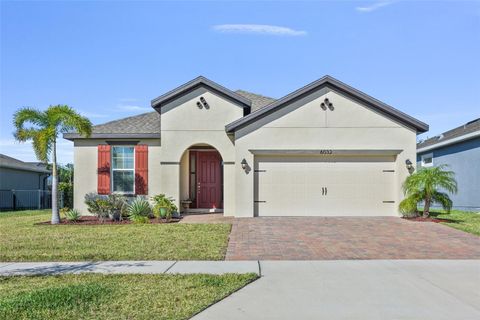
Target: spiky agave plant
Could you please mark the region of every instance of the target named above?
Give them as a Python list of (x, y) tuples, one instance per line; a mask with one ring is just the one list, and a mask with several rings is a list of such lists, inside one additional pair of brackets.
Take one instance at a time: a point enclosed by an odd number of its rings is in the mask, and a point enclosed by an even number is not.
[(130, 220), (136, 223), (147, 223), (152, 211), (149, 202), (146, 200), (141, 198), (137, 198), (128, 206), (127, 210)]
[(73, 109), (66, 105), (57, 105), (48, 107), (45, 111), (29, 108), (22, 108), (15, 112), (13, 122), (15, 129), (14, 136), (17, 141), (24, 142), (31, 139), (36, 157), (41, 161), (47, 163), (51, 158), (52, 166), (52, 215), (51, 224), (58, 224), (60, 221), (58, 206), (58, 197), (57, 154), (56, 150), (57, 140), (59, 134), (71, 131), (77, 131), (81, 136), (90, 137), (92, 130), (92, 125), (89, 119), (80, 115)]
[(415, 212), (417, 211), (417, 205), (420, 201), (424, 201), (423, 217), (425, 218), (429, 216), (430, 212), (430, 206), (434, 203), (438, 203), (448, 212), (450, 212), (453, 203), (448, 194), (449, 193), (455, 194), (458, 190), (457, 183), (455, 179), (455, 172), (447, 170), (448, 166), (446, 165), (441, 165), (435, 167), (423, 168), (408, 177), (403, 184), (403, 190), (406, 197), (399, 205), (400, 211), (405, 214)]

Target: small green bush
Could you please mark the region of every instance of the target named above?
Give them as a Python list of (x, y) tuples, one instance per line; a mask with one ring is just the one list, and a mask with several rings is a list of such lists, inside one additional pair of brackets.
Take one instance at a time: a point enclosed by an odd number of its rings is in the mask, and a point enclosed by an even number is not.
[(400, 202), (399, 206), (399, 210), (403, 217), (417, 217), (418, 215), (418, 210), (417, 205), (420, 200), (419, 198), (415, 197), (407, 197)]
[(65, 214), (65, 216), (68, 221), (75, 222), (79, 220), (80, 220), (81, 215), (79, 211), (75, 209), (74, 209), (67, 211)]
[(102, 221), (108, 218), (115, 220), (120, 220), (125, 207), (127, 202), (125, 197), (116, 194), (106, 195), (99, 195), (95, 193), (89, 193), (85, 195), (85, 203), (87, 206), (88, 211), (98, 217)]
[(137, 198), (129, 205), (127, 211), (128, 211), (128, 215), (130, 220), (136, 223), (146, 223), (150, 220), (148, 219), (152, 212), (151, 209), (150, 205), (147, 200), (146, 200), (142, 198)]
[(167, 198), (164, 194), (160, 194), (152, 197), (151, 200), (152, 200), (154, 204), (153, 209), (154, 216), (158, 218), (164, 218), (168, 220), (170, 220), (174, 212), (178, 212), (178, 209), (174, 202), (174, 198)]

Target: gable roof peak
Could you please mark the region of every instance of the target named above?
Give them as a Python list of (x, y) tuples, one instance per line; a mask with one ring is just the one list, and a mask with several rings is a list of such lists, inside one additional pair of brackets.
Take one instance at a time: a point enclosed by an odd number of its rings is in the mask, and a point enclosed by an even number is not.
[(329, 75), (326, 75), (316, 80), (269, 104), (244, 117), (229, 124), (225, 127), (227, 132), (233, 132), (237, 129), (255, 121), (260, 118), (284, 106), (300, 97), (310, 93), (315, 90), (327, 85), (332, 89), (337, 90), (352, 97), (361, 102), (376, 109), (393, 118), (398, 120), (403, 123), (421, 133), (428, 131), (429, 126), (426, 124), (368, 95), (344, 83)]
[(160, 108), (167, 103), (186, 93), (191, 91), (202, 85), (206, 86), (215, 91), (239, 103), (244, 107), (249, 108), (251, 105), (251, 101), (235, 92), (201, 75), (172, 90), (150, 101), (153, 108)]

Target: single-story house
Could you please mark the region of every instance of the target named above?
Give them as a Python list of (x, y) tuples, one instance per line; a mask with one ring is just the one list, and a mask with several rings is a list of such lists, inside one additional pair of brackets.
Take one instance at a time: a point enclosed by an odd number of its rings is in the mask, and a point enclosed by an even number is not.
[(46, 168), (46, 164), (38, 162), (25, 162), (0, 153), (0, 210), (30, 209), (43, 208), (50, 206), (50, 196), (48, 193), (48, 181), (51, 171)]
[(459, 192), (455, 195), (451, 195), (454, 209), (472, 211), (480, 211), (480, 118), (479, 118), (434, 137), (421, 141), (417, 146), (417, 167), (429, 167), (447, 164), (450, 170), (454, 171), (458, 186)]
[(227, 216), (245, 217), (264, 216), (393, 216), (398, 214), (397, 207), (403, 196), (401, 186), (409, 171), (406, 164), (416, 159), (416, 134), (428, 131), (428, 125), (329, 76), (325, 76), (279, 99), (274, 99), (243, 91), (232, 91), (210, 80), (200, 76), (150, 101), (153, 112), (118, 120), (95, 126), (91, 137), (86, 139), (75, 133), (65, 133), (64, 138), (74, 141), (74, 161), (76, 173), (74, 180), (74, 206), (85, 214), (84, 195), (89, 192), (134, 194), (151, 196), (162, 193), (174, 198), (178, 206), (182, 200), (192, 200), (192, 207), (200, 210), (221, 211)]

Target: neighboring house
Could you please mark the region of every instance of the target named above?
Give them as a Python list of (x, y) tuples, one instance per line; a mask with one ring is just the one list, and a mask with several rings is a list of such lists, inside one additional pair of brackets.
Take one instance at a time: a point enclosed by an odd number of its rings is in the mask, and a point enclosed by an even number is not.
[(51, 172), (50, 170), (46, 169), (46, 165), (42, 163), (32, 162), (25, 162), (0, 153), (0, 210), (8, 210), (34, 208), (41, 208), (48, 207), (50, 202), (49, 197), (46, 193), (47, 187), (47, 180)]
[(64, 133), (65, 138), (74, 141), (75, 182), (74, 206), (85, 214), (84, 195), (89, 192), (152, 195), (162, 193), (174, 198), (177, 204), (182, 200), (191, 199), (193, 208), (220, 210), (226, 215), (240, 217), (267, 216), (354, 216), (397, 215), (397, 206), (402, 197), (401, 185), (408, 174), (406, 160), (414, 161), (416, 156), (416, 135), (429, 130), (427, 125), (329, 76), (326, 76), (279, 99), (274, 99), (242, 91), (232, 91), (203, 77), (199, 77), (151, 101), (154, 112), (126, 118), (95, 126), (91, 138), (85, 139), (75, 133)]
[(458, 186), (458, 193), (451, 196), (454, 208), (461, 210), (480, 211), (480, 118), (469, 122), (461, 126), (434, 137), (421, 142), (417, 144), (417, 163), (418, 167), (425, 167), (436, 166), (444, 164), (448, 165), (450, 170), (454, 171)]

